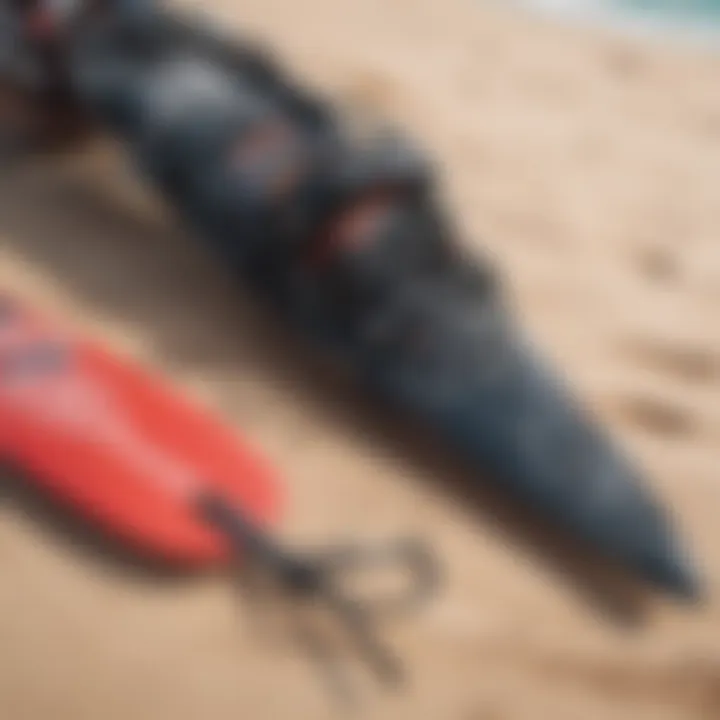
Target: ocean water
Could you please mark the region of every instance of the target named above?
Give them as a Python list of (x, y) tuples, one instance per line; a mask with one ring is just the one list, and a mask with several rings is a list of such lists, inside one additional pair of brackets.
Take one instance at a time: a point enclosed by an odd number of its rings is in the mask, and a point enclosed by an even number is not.
[(640, 34), (698, 41), (720, 50), (720, 0), (519, 0), (521, 4), (571, 20), (585, 22), (600, 22)]

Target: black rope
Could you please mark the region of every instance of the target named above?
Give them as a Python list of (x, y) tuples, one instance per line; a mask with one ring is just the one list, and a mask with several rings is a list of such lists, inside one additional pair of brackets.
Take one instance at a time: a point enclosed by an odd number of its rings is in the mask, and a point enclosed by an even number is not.
[[(415, 607), (433, 594), (439, 583), (439, 573), (434, 557), (419, 541), (405, 539), (376, 545), (344, 545), (305, 555), (289, 552), (282, 548), (264, 531), (247, 520), (238, 509), (219, 497), (210, 495), (199, 498), (198, 507), (204, 519), (226, 535), (239, 552), (246, 556), (251, 563), (271, 576), (289, 597), (322, 602), (334, 613), (346, 628), (360, 654), (383, 684), (397, 688), (406, 676), (401, 660), (380, 643), (373, 632), (373, 620), (382, 613)], [(403, 569), (409, 577), (404, 592), (382, 598), (377, 602), (361, 601), (340, 589), (343, 576), (359, 570), (384, 567)], [(317, 642), (305, 634), (305, 644), (317, 650)], [(323, 649), (323, 656), (327, 662), (327, 652)]]

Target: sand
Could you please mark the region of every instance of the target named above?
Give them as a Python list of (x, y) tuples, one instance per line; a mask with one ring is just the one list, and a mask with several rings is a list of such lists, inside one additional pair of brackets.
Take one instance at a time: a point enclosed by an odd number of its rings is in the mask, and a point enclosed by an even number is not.
[[(282, 534), (305, 543), (358, 534), (375, 537), (419, 531), (434, 543), (447, 569), (447, 589), (432, 606), (381, 631), (407, 662), (413, 683), (404, 693), (382, 693), (357, 669), (367, 717), (401, 720), (712, 720), (720, 717), (720, 340), (718, 305), (720, 301), (720, 96), (716, 90), (720, 59), (694, 51), (631, 43), (596, 31), (566, 28), (508, 10), (483, 8), (470, 0), (303, 0), (247, 0), (209, 3), (218, 15), (269, 41), (316, 88), (401, 121), (441, 162), (447, 196), (470, 243), (495, 255), (528, 329), (606, 424), (646, 469), (657, 494), (673, 507), (715, 598), (696, 611), (648, 598), (643, 626), (630, 631), (597, 610), (599, 596), (562, 569), (590, 566), (591, 559), (569, 561), (491, 498), (468, 504), (447, 461), (431, 458), (366, 404), (254, 311), (172, 223), (158, 216), (129, 172), (92, 156), (43, 162), (5, 173), (0, 182), (0, 272), (2, 283), (169, 376), (229, 418), (273, 458), (288, 479), (289, 503)], [(162, 578), (116, 561), (12, 483), (0, 508), (0, 720), (273, 720), (335, 717), (339, 712), (321, 675), (277, 633), (258, 632), (257, 613), (237, 599), (225, 577)]]

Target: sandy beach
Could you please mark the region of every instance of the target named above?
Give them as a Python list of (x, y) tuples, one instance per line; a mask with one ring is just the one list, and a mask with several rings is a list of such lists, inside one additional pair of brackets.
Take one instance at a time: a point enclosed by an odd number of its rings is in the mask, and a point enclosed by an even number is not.
[[(720, 56), (556, 24), (542, 18), (466, 0), (243, 0), (214, 0), (206, 7), (241, 30), (269, 42), (295, 74), (331, 97), (375, 111), (406, 127), (440, 161), (447, 197), (470, 244), (496, 256), (524, 323), (594, 411), (646, 469), (654, 490), (673, 510), (706, 579), (711, 600), (701, 609), (680, 608), (660, 599), (646, 599), (646, 623), (631, 632), (597, 608), (606, 594), (592, 577), (579, 582), (591, 561), (568, 557), (492, 497), (469, 503), (460, 489), (462, 471), (424, 451), (367, 404), (246, 303), (174, 223), (155, 209), (129, 171), (96, 154), (34, 163), (0, 176), (0, 281), (8, 287), (168, 376), (221, 413), (256, 442), (288, 478), (288, 506), (282, 534), (306, 543), (356, 535), (382, 537), (418, 531), (434, 543), (448, 573), (443, 595), (423, 612), (382, 628), (381, 634), (407, 661), (412, 683), (403, 693), (382, 693), (356, 668), (368, 718), (422, 720), (717, 720), (720, 716), (720, 186)], [(258, 632), (255, 614), (237, 599), (225, 577), (163, 578), (116, 561), (12, 481), (0, 502), (0, 720), (316, 720), (338, 716), (322, 677), (279, 633)]]

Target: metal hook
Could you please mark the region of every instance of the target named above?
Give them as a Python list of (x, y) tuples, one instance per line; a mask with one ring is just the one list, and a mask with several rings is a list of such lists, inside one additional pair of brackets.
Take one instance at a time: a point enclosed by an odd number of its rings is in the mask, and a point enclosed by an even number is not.
[[(226, 534), (239, 551), (250, 555), (253, 561), (276, 579), (282, 589), (291, 594), (324, 602), (341, 619), (351, 635), (360, 653), (374, 670), (380, 680), (389, 685), (397, 685), (405, 678), (401, 661), (381, 645), (372, 632), (371, 623), (380, 610), (413, 606), (428, 598), (437, 587), (439, 579), (438, 568), (429, 550), (416, 540), (406, 539), (384, 544), (360, 546), (347, 545), (308, 555), (290, 553), (281, 548), (261, 530), (254, 526), (223, 499), (215, 496), (203, 496), (198, 501), (198, 508), (205, 519)], [(411, 579), (404, 592), (378, 605), (362, 602), (342, 592), (338, 580), (340, 575), (354, 570), (395, 564), (407, 570)]]

